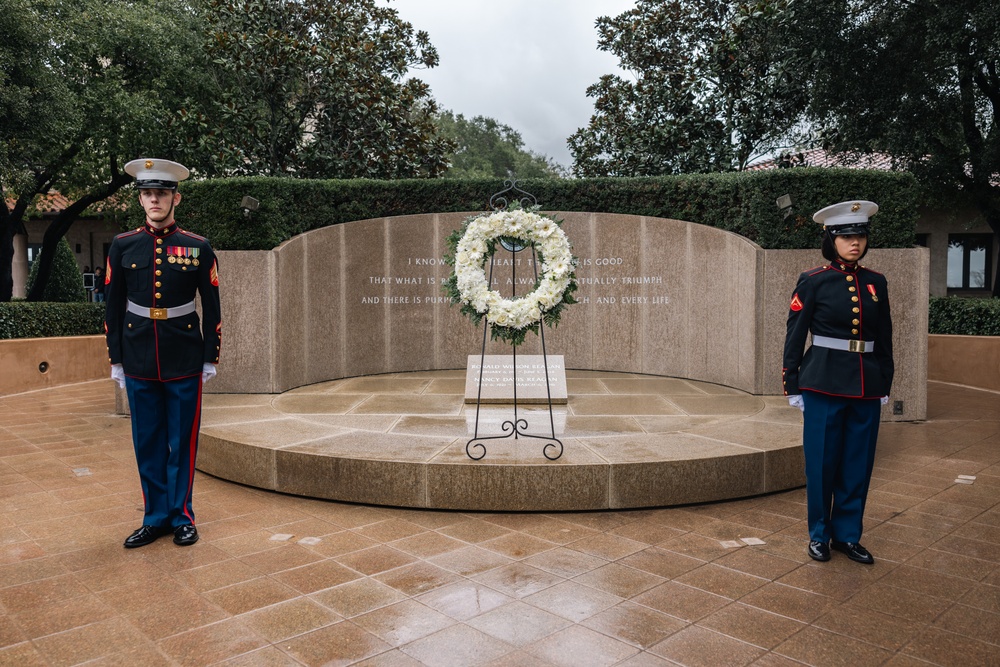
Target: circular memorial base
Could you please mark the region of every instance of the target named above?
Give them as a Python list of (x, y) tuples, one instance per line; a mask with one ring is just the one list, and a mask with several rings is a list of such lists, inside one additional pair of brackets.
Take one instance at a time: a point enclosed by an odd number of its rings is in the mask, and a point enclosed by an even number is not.
[[(481, 460), (471, 460), (465, 450), (476, 429), (477, 405), (464, 403), (465, 370), (402, 373), (344, 379), (299, 388), (282, 394), (206, 394), (197, 468), (220, 478), (284, 493), (359, 503), (420, 508), (511, 511), (591, 510), (652, 507), (735, 499), (804, 485), (800, 413), (779, 396), (755, 396), (726, 387), (691, 380), (611, 372), (567, 371), (568, 404), (554, 407), (552, 420), (546, 406), (518, 406), (518, 417), (527, 421), (525, 432), (549, 437), (554, 429), (565, 450), (560, 458), (551, 462), (542, 453), (547, 440), (529, 438), (485, 440), (486, 452)], [(513, 405), (490, 405), (479, 408), (479, 436), (502, 435), (502, 423), (514, 417)]]

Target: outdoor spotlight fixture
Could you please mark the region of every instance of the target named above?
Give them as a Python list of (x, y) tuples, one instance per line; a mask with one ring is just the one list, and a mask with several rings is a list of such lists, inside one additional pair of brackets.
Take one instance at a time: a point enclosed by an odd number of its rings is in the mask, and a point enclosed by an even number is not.
[(789, 194), (785, 194), (776, 199), (776, 206), (782, 214), (782, 218), (786, 218), (791, 214), (792, 204), (791, 196)]
[(260, 203), (258, 200), (250, 196), (244, 196), (240, 205), (243, 211), (245, 217), (250, 218), (251, 212), (259, 210)]

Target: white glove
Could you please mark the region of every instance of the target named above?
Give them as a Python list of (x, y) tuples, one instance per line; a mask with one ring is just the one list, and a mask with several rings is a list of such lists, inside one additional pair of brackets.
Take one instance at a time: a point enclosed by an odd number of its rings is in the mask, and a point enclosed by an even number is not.
[(887, 405), (887, 404), (889, 400), (889, 396), (884, 396), (880, 398), (880, 404), (883, 406)]
[(117, 382), (120, 388), (125, 388), (125, 376), (122, 364), (111, 364), (111, 378)]
[(804, 412), (804, 403), (801, 395), (787, 395), (788, 401), (790, 406), (795, 407), (799, 409)]
[(216, 376), (217, 370), (215, 364), (207, 363), (203, 363), (202, 382), (203, 384), (211, 379)]

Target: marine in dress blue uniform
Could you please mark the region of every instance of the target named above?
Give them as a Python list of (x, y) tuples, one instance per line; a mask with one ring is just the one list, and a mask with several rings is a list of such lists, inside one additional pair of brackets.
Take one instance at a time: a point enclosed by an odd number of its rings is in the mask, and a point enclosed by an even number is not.
[[(875, 560), (860, 543), (865, 505), (873, 467), (882, 406), (888, 400), (894, 373), (891, 315), (886, 277), (857, 263), (867, 251), (869, 219), (879, 208), (869, 201), (852, 201), (828, 206), (815, 214), (813, 219), (824, 225), (823, 253), (829, 263), (801, 273), (790, 302), (783, 361), (784, 392), (791, 404), (804, 410), (803, 440), (806, 472), (809, 539), (808, 554), (817, 561), (830, 560), (830, 546), (858, 562), (870, 564)], [(812, 346), (803, 352), (809, 334)]]
[[(106, 333), (113, 378), (126, 388), (131, 412), (132, 433), (145, 507), (143, 525), (125, 540), (125, 548), (144, 546), (171, 532), (175, 543), (186, 547), (198, 540), (192, 496), (201, 414), (203, 382), (214, 376), (221, 345), (221, 315), (217, 259), (207, 239), (180, 229), (174, 220), (174, 208), (181, 198), (176, 185), (190, 174), (184, 166), (167, 160), (142, 159), (129, 162), (124, 170), (135, 177), (141, 203), (146, 211), (145, 225), (117, 236), (110, 246), (105, 275)], [(201, 296), (201, 317), (196, 310), (195, 295)]]

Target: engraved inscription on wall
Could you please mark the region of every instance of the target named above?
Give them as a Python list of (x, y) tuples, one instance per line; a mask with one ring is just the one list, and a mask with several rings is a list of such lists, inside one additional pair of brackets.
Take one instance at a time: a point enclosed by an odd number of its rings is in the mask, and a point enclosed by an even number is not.
[[(621, 307), (664, 306), (671, 301), (663, 274), (641, 272), (627, 260), (619, 257), (580, 257), (576, 273), (579, 287), (575, 297), (580, 304), (597, 304)], [(449, 302), (449, 298), (443, 295), (439, 273), (447, 275), (451, 269), (442, 258), (424, 257), (410, 257), (393, 275), (375, 275), (359, 276), (358, 280), (363, 282), (355, 292), (363, 305), (430, 305)], [(492, 286), (505, 296), (525, 293), (534, 286), (534, 261), (527, 257), (513, 256), (499, 251), (493, 260)]]

